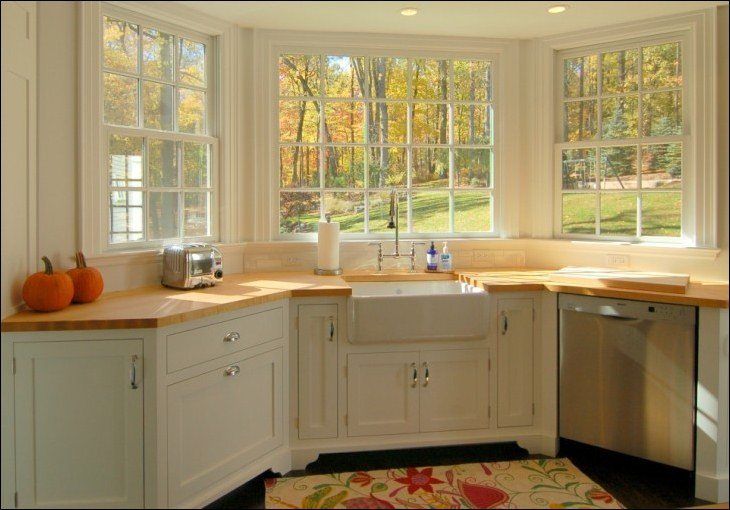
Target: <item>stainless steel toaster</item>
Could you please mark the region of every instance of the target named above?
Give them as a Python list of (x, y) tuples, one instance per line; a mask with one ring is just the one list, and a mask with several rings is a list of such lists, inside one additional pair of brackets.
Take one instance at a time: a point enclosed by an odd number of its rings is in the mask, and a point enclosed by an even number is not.
[(162, 282), (164, 286), (181, 289), (189, 289), (212, 286), (223, 277), (221, 252), (214, 246), (204, 243), (184, 243), (165, 246), (163, 253), (163, 269)]

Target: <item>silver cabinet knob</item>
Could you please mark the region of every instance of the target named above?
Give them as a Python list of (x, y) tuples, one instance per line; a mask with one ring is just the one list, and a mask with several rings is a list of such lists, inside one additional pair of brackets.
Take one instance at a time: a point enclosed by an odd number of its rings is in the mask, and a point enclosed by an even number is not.
[(223, 341), (226, 342), (234, 342), (240, 339), (240, 334), (237, 332), (231, 332), (229, 333), (223, 337)]
[(225, 376), (236, 376), (240, 371), (240, 367), (235, 365), (227, 367), (224, 371)]

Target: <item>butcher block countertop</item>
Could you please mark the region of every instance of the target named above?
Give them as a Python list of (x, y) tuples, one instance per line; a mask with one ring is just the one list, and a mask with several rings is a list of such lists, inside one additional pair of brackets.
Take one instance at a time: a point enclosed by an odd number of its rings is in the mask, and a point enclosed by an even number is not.
[(553, 270), (523, 269), (462, 270), (451, 273), (426, 273), (354, 271), (341, 276), (317, 276), (309, 272), (250, 273), (227, 275), (222, 282), (211, 288), (184, 291), (170, 289), (157, 285), (104, 294), (97, 302), (71, 306), (58, 312), (44, 313), (23, 311), (2, 320), (2, 332), (9, 332), (156, 328), (210, 316), (264, 303), (292, 297), (349, 296), (353, 292), (348, 282), (363, 281), (446, 280), (458, 279), (482, 288), (491, 293), (547, 290), (556, 292), (720, 308), (728, 308), (728, 282), (691, 282), (684, 294), (604, 287), (599, 282), (576, 285), (553, 282), (549, 278)]

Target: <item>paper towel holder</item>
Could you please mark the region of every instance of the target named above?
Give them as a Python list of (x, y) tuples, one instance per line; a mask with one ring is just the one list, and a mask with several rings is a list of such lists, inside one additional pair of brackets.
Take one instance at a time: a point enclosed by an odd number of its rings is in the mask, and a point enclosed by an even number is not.
[[(325, 276), (337, 276), (342, 274), (343, 272), (342, 268), (332, 269), (324, 269), (314, 268), (314, 275)], [(328, 212), (325, 216), (327, 223), (331, 223), (331, 216)]]

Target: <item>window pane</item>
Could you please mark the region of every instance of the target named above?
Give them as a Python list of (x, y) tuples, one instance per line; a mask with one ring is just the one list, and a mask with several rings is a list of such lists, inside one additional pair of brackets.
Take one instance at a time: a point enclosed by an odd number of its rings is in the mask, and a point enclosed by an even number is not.
[(199, 134), (206, 134), (206, 96), (205, 92), (182, 88), (178, 88), (178, 126), (180, 132)]
[(204, 192), (184, 192), (184, 213), (183, 235), (187, 237), (201, 237), (210, 235), (210, 193)]
[(492, 177), (493, 159), (492, 150), (488, 149), (455, 149), (454, 174), (454, 185), (460, 187), (492, 187)]
[(364, 57), (333, 56), (326, 56), (327, 67), (326, 72), (326, 95), (329, 97), (362, 97), (362, 92), (365, 88), (365, 61)]
[(564, 97), (579, 97), (592, 96), (597, 94), (597, 55), (588, 55), (590, 56), (579, 57), (564, 60)]
[(638, 62), (638, 50), (633, 49), (602, 54), (602, 94), (612, 94), (623, 93), (637, 90)]
[(484, 101), (491, 100), (491, 67), (489, 62), (483, 61), (465, 61), (457, 60), (453, 62), (454, 74), (455, 99), (467, 101)]
[(602, 136), (607, 139), (612, 138), (632, 138), (638, 136), (638, 97), (635, 95), (628, 96), (602, 99)]
[(142, 72), (146, 76), (167, 81), (173, 81), (173, 59), (174, 37), (173, 35), (165, 33), (153, 28), (145, 28), (143, 32), (142, 63)]
[(596, 189), (596, 149), (566, 149), (562, 151), (562, 190), (571, 190)]
[(143, 187), (143, 137), (130, 137), (114, 135), (110, 135), (109, 140), (109, 170), (110, 186), (121, 187)]
[(281, 55), (279, 59), (279, 92), (281, 96), (310, 96), (319, 95), (320, 75), (320, 57), (317, 55)]
[(324, 210), (325, 214), (330, 214), (332, 221), (339, 222), (341, 231), (344, 232), (364, 232), (364, 211), (365, 207), (364, 202), (364, 194), (360, 192), (324, 192)]
[(637, 197), (636, 193), (601, 193), (601, 204), (600, 233), (603, 235), (626, 236), (635, 236), (637, 223)]
[(607, 147), (601, 149), (601, 189), (636, 189), (638, 177), (637, 164), (637, 146), (623, 146), (621, 147)]
[(436, 192), (414, 191), (412, 194), (412, 232), (419, 233), (427, 233), (450, 232), (450, 213), (449, 206), (450, 200), (448, 192)]
[(681, 50), (680, 43), (668, 43), (666, 44), (651, 46), (642, 48), (642, 74), (643, 84), (645, 88), (654, 88), (677, 87), (682, 85)]
[(135, 241), (142, 240), (144, 236), (144, 207), (143, 192), (139, 191), (112, 191), (110, 194), (110, 243), (130, 242)]
[(682, 97), (679, 91), (672, 92), (663, 92), (647, 94), (643, 94), (643, 136), (661, 136), (682, 134)]
[(642, 188), (646, 189), (659, 188), (672, 188), (681, 189), (682, 185), (682, 143), (669, 143), (667, 144), (655, 144), (642, 146), (642, 166), (641, 170)]
[(447, 60), (413, 59), (412, 82), (412, 97), (419, 99), (440, 99), (444, 100), (448, 99), (448, 72), (449, 66)]
[(173, 86), (160, 84), (153, 82), (143, 81), (142, 91), (143, 97), (144, 127), (152, 129), (167, 130), (169, 131), (173, 129)]
[(179, 212), (179, 193), (175, 192), (157, 192), (151, 191), (149, 194), (149, 207), (147, 223), (148, 239), (152, 240), (157, 239), (162, 239), (175, 238), (179, 237), (179, 228), (178, 224)]
[(487, 232), (491, 230), (491, 210), (490, 206), (491, 198), (489, 194), (480, 192), (472, 192), (456, 191), (454, 194), (454, 232)]
[(445, 148), (412, 148), (412, 187), (449, 187), (449, 150)]
[(405, 98), (407, 94), (407, 58), (374, 57), (370, 61), (370, 97), (377, 98)]
[(369, 188), (378, 188), (398, 186), (405, 186), (407, 182), (407, 152), (406, 148), (370, 147), (369, 175)]
[(412, 143), (429, 143), (448, 144), (448, 108), (447, 104), (413, 103), (412, 128)]
[(209, 166), (209, 144), (190, 142), (183, 142), (183, 176), (184, 186), (189, 187), (207, 187), (211, 185), (210, 181)]
[(363, 187), (364, 183), (364, 148), (360, 147), (325, 147), (325, 187), (332, 188), (344, 188)]
[(562, 197), (562, 232), (570, 234), (596, 234), (596, 195), (593, 193), (565, 193)]
[(279, 115), (280, 141), (295, 142), (315, 143), (319, 142), (319, 114), (318, 103), (307, 101), (279, 101)]
[(406, 124), (407, 108), (406, 103), (369, 103), (370, 117), (369, 123), (370, 127), (369, 140), (372, 143), (384, 144), (391, 143), (406, 143), (407, 129)]
[(595, 138), (597, 131), (597, 101), (593, 100), (575, 101), (564, 103), (564, 139), (567, 141), (572, 141), (589, 140)]
[(316, 232), (318, 223), (320, 218), (320, 212), (319, 208), (320, 196), (319, 192), (280, 192), (280, 233), (293, 233)]
[(179, 42), (179, 74), (178, 81), (183, 84), (204, 87), (206, 83), (205, 56), (206, 49), (204, 44), (186, 39), (180, 37)]
[(138, 79), (127, 77), (111, 73), (104, 73), (104, 123), (123, 126), (132, 126), (136, 127), (138, 124)]
[(136, 73), (138, 69), (138, 57), (139, 29), (138, 25), (124, 21), (104, 16), (103, 31), (103, 38), (104, 42), (103, 53), (104, 67), (111, 69), (133, 73)]
[[(393, 232), (393, 230), (386, 228), (389, 222), (390, 206), (390, 192), (371, 192), (369, 195), (369, 232)], [(398, 194), (398, 215), (399, 227), (403, 232), (407, 231), (407, 201), (405, 192)]]
[(327, 102), (325, 105), (325, 130), (326, 142), (345, 143), (362, 143), (364, 140), (364, 104), (357, 102)]
[(319, 187), (319, 148), (308, 146), (296, 146), (292, 147), (280, 147), (280, 171), (281, 187), (286, 188), (296, 188)]
[(177, 145), (175, 141), (155, 139), (148, 139), (149, 153), (149, 181), (151, 187), (178, 187)]
[(492, 145), (493, 124), (492, 107), (489, 105), (454, 105), (454, 131), (455, 143), (460, 144), (479, 144)]
[(653, 192), (653, 193), (642, 193), (642, 235), (647, 236), (666, 236), (677, 237), (681, 236), (681, 192)]

